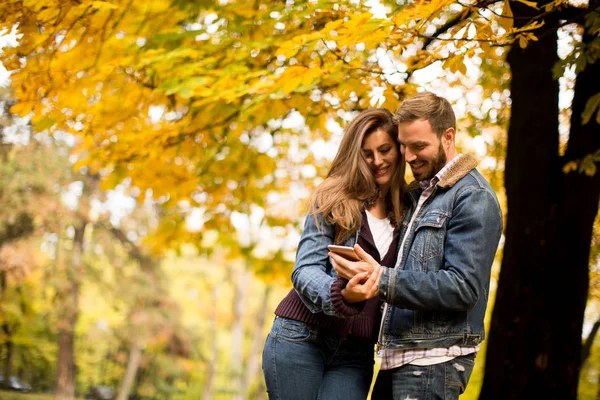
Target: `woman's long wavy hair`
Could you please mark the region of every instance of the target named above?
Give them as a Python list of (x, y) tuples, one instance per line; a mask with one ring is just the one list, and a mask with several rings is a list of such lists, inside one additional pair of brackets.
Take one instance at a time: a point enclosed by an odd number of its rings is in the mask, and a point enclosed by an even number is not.
[(389, 219), (395, 226), (399, 226), (402, 218), (401, 209), (401, 198), (405, 183), (404, 178), (405, 164), (400, 151), (400, 147), (397, 141), (397, 126), (390, 111), (380, 108), (366, 110), (357, 115), (348, 126), (343, 137), (326, 179), (320, 184), (313, 194), (309, 202), (310, 211), (318, 222), (317, 214), (321, 214), (323, 221), (336, 225), (336, 233), (335, 242), (340, 243), (347, 239), (360, 228), (361, 212), (364, 208), (374, 204), (380, 195), (373, 173), (362, 151), (363, 142), (368, 135), (380, 129), (384, 131), (391, 137), (397, 148), (399, 160), (397, 168), (393, 175), (390, 188), (386, 196), (386, 205)]

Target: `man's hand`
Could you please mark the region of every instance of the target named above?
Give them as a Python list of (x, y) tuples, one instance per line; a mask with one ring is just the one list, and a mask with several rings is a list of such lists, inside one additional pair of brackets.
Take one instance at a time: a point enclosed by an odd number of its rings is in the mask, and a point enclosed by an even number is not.
[(366, 272), (362, 272), (354, 276), (348, 283), (341, 293), (346, 303), (354, 303), (367, 300), (377, 296), (378, 292), (379, 283), (382, 267), (379, 267), (372, 271), (370, 275)]
[(381, 266), (366, 252), (357, 244), (354, 244), (354, 250), (361, 260), (362, 261), (350, 261), (332, 252), (328, 252), (333, 261), (333, 266), (338, 276), (350, 280), (357, 274), (365, 272), (369, 274)]

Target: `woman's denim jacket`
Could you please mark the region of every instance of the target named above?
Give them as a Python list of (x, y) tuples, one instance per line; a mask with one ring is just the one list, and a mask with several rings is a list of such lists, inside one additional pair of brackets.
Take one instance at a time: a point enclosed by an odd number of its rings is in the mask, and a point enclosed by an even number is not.
[(318, 229), (313, 215), (309, 214), (306, 218), (303, 231), (296, 254), (296, 259), (292, 275), (292, 281), (294, 288), (305, 305), (312, 313), (322, 312), (328, 315), (333, 315), (339, 317), (346, 317), (335, 308), (331, 301), (331, 286), (338, 277), (332, 265), (327, 245), (338, 244), (352, 247), (357, 241), (360, 229), (348, 239), (342, 243), (335, 243), (335, 225), (323, 221), (321, 214), (317, 214), (318, 224)]
[(407, 211), (401, 237), (407, 235), (399, 268), (383, 268), (379, 288), (379, 298), (390, 305), (383, 321), (379, 344), (380, 348), (398, 349), (461, 346), (473, 346), (484, 340), (484, 316), (487, 304), (491, 268), (502, 231), (502, 215), (496, 195), (488, 183), (475, 168), (477, 163), (473, 157), (465, 155), (448, 171), (425, 202), (408, 232), (406, 230), (421, 193), (418, 184), (411, 184), (407, 189)]

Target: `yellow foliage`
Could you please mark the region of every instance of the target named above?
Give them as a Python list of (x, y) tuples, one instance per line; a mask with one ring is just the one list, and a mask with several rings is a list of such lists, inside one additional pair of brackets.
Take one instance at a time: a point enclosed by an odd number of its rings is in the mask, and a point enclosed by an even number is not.
[(539, 9), (538, 4), (532, 1), (522, 0), (521, 0), (515, 0), (537, 10)]
[(514, 24), (514, 20), (512, 11), (510, 5), (510, 0), (504, 0), (504, 3), (501, 16), (498, 18), (498, 22), (503, 29), (507, 32), (510, 32)]
[(568, 161), (563, 167), (563, 172), (565, 173), (569, 173), (573, 171), (576, 171), (578, 167), (578, 163), (575, 161)]
[[(288, 182), (303, 168), (302, 160), (289, 158), (287, 152), (297, 144), (275, 142), (282, 130), (282, 121), (294, 110), (305, 119), (308, 140), (327, 138), (327, 118), (339, 118), (342, 111), (354, 112), (370, 106), (373, 87), (383, 88), (384, 106), (395, 110), (402, 98), (416, 89), (412, 83), (392, 81), (381, 57), (388, 58), (409, 75), (439, 60), (450, 72), (467, 73), (462, 57), (475, 51), (479, 40), (484, 51), (492, 43), (504, 44), (516, 36), (521, 46), (534, 39), (535, 23), (519, 30), (499, 30), (495, 24), (451, 0), (421, 1), (402, 5), (394, 13), (376, 18), (364, 4), (344, 1), (333, 7), (300, 2), (292, 6), (283, 2), (225, 2), (192, 11), (174, 7), (172, 0), (149, 0), (142, 2), (127, 0), (65, 2), (57, 0), (30, 0), (19, 2), (4, 2), (0, 10), (0, 27), (12, 27), (16, 22), (23, 37), (16, 49), (3, 49), (0, 60), (13, 70), (12, 85), (16, 102), (11, 111), (22, 116), (31, 115), (35, 129), (71, 133), (77, 140), (74, 152), (78, 157), (77, 167), (88, 167), (95, 172), (102, 171), (104, 189), (116, 186), (126, 178), (144, 194), (150, 188), (155, 198), (166, 198), (165, 207), (175, 208), (182, 199), (191, 203), (196, 192), (207, 193), (206, 207), (227, 204), (223, 213), (248, 206), (247, 202), (264, 203), (270, 190), (286, 191)], [(452, 16), (460, 16), (456, 26), (439, 40), (428, 35)], [(270, 148), (259, 148), (257, 136), (274, 140)], [(290, 129), (288, 133), (298, 139), (300, 130)], [(423, 41), (432, 39), (429, 48), (422, 48)], [(506, 1), (504, 15), (512, 15)]]
[(92, 7), (99, 9), (119, 9), (119, 6), (106, 1), (91, 1), (90, 3)]

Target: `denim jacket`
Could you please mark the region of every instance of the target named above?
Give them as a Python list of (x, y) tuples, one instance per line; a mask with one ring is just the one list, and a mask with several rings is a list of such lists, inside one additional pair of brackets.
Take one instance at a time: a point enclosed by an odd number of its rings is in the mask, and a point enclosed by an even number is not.
[(487, 304), (491, 268), (502, 231), (502, 215), (496, 196), (489, 184), (475, 168), (477, 164), (473, 157), (465, 155), (449, 170), (420, 209), (409, 231), (405, 231), (417, 204), (422, 190), (416, 182), (407, 187), (407, 212), (401, 235), (407, 235), (404, 245), (402, 259), (398, 268), (383, 268), (379, 288), (379, 298), (389, 304), (388, 310), (383, 319), (379, 343), (379, 348), (398, 349), (425, 348), (458, 346), (473, 346), (484, 340), (484, 316)]
[[(305, 306), (313, 313), (322, 312), (326, 314), (341, 317), (346, 317), (338, 311), (332, 303), (330, 290), (333, 283), (338, 277), (332, 265), (327, 245), (335, 244), (335, 225), (323, 221), (321, 214), (317, 215), (320, 232), (317, 228), (313, 215), (309, 214), (306, 218), (303, 231), (296, 254), (296, 260), (292, 274), (292, 282), (295, 289)], [(340, 245), (353, 246), (357, 242), (360, 229)]]

